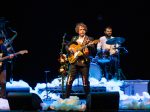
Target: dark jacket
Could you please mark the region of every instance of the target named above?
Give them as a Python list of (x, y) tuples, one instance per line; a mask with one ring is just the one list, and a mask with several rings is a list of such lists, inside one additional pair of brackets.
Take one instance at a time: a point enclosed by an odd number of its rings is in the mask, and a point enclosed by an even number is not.
[[(7, 48), (3, 45), (0, 45), (0, 58), (2, 58), (6, 56), (8, 56)], [(9, 59), (4, 59), (6, 60), (0, 61), (0, 71), (2, 71), (6, 69), (6, 64)]]
[[(89, 55), (85, 55), (82, 51), (82, 50), (80, 51), (84, 54), (83, 55), (78, 57), (76, 62), (72, 64), (82, 65), (81, 66), (83, 65), (79, 62), (84, 60), (83, 66), (86, 65), (88, 65), (90, 61), (90, 57), (93, 55), (93, 51), (95, 51), (95, 46), (93, 45), (88, 45), (87, 47), (89, 51)], [(69, 57), (72, 53), (68, 50), (69, 46), (73, 44), (78, 45), (78, 43), (76, 42), (79, 37), (80, 36), (74, 36), (71, 40), (66, 47), (66, 50)], [(93, 41), (94, 39), (92, 37), (86, 36), (84, 40), (82, 45), (85, 46), (90, 42), (88, 41)]]

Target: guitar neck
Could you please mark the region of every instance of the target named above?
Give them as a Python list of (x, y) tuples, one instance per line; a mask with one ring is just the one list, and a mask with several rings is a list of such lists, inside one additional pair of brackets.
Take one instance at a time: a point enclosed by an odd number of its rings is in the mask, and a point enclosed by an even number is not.
[[(3, 61), (9, 58), (11, 56), (7, 56), (0, 58), (0, 61)], [(14, 56), (15, 54), (15, 56), (21, 53), (18, 52), (13, 54)]]
[(91, 44), (88, 44), (83, 46), (79, 49), (77, 50), (80, 51), (89, 46)]
[(79, 49), (77, 50), (80, 51), (87, 47), (87, 45), (85, 45)]

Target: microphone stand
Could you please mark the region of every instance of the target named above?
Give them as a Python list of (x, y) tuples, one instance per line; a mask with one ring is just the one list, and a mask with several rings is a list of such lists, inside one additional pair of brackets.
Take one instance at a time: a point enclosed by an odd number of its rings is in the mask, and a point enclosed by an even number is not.
[[(64, 98), (64, 94), (65, 92), (64, 87), (64, 83), (65, 77), (67, 72), (66, 72), (68, 65), (66, 62), (66, 60), (63, 62), (60, 61), (61, 65), (61, 67), (59, 67), (64, 69), (64, 72), (61, 72), (62, 84), (62, 98)], [(61, 58), (65, 59), (63, 57), (63, 52), (65, 41), (66, 32), (63, 37), (63, 39), (60, 53), (60, 58)]]
[(65, 40), (66, 32), (63, 37), (63, 40), (61, 46), (62, 44), (60, 54), (63, 54), (63, 52)]

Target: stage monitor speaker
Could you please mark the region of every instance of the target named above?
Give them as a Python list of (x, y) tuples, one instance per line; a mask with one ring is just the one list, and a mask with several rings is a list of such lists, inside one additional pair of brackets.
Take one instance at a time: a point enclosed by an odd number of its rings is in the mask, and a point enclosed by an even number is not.
[(30, 88), (28, 87), (6, 87), (6, 94), (8, 94), (10, 92), (18, 92), (29, 93), (30, 92)]
[(89, 94), (87, 98), (87, 111), (89, 112), (94, 111), (98, 111), (105, 110), (103, 111), (107, 110), (106, 111), (108, 110), (115, 111), (119, 109), (119, 99), (120, 97), (119, 92), (100, 92), (102, 93), (97, 93)]
[(43, 102), (41, 99), (38, 95), (34, 93), (30, 93), (16, 92), (9, 92), (7, 96), (8, 102), (9, 102), (10, 110), (40, 110), (43, 108), (39, 105)]

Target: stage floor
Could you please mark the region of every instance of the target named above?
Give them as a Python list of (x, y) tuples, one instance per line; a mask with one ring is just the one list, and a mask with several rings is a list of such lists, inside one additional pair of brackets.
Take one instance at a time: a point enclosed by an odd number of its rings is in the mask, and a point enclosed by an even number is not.
[[(144, 96), (144, 93), (149, 93), (149, 89), (148, 84), (149, 86), (149, 80), (123, 80), (119, 90), (120, 91), (124, 93), (125, 97), (123, 97), (121, 96), (119, 103), (119, 111), (121, 112), (125, 111), (124, 112), (136, 111), (137, 112), (145, 111), (145, 112), (149, 111), (150, 112), (150, 108), (146, 106), (148, 109), (144, 109), (144, 107), (141, 107), (143, 106), (142, 103), (144, 103), (144, 101), (147, 97), (148, 98), (149, 101), (148, 102), (150, 106), (149, 100), (150, 101), (150, 96), (146, 96), (147, 94)], [(80, 98), (81, 102), (81, 104), (85, 104), (87, 103), (87, 99), (85, 99), (85, 97), (83, 87), (82, 85), (76, 85), (72, 87), (71, 95), (74, 96), (78, 96)], [(110, 87), (98, 86), (91, 86), (90, 89), (91, 90), (90, 94), (97, 94), (110, 92), (109, 89), (113, 87), (115, 88), (114, 86)], [(62, 98), (62, 90), (66, 90), (65, 89), (65, 87), (62, 89), (62, 86), (57, 86), (59, 87), (52, 87), (47, 90), (51, 93), (54, 93), (59, 94)], [(109, 99), (105, 98), (107, 99), (102, 98), (103, 102), (106, 103)], [(39, 93), (43, 92), (42, 91), (42, 89), (39, 89)], [(128, 107), (124, 107), (124, 105), (129, 106), (130, 109), (128, 109)], [(127, 97), (126, 99), (126, 95), (129, 96), (128, 99)], [(97, 98), (97, 100), (102, 100), (99, 98)], [(94, 102), (97, 103), (103, 103), (101, 102)], [(115, 91), (115, 89), (111, 89), (114, 91)], [(117, 85), (119, 84), (114, 84), (114, 83), (112, 84)], [(143, 96), (144, 97), (146, 97), (144, 100)], [(115, 98), (114, 100), (116, 100)], [(141, 104), (140, 106), (140, 102)]]
[[(103, 103), (106, 104), (110, 102), (109, 96), (109, 94), (107, 99), (107, 95), (104, 94), (106, 93), (111, 92), (119, 92), (120, 98), (118, 99), (114, 99), (115, 101), (119, 100), (119, 107), (118, 112), (150, 112), (150, 105), (149, 86), (149, 80), (123, 80), (121, 81), (115, 81), (103, 82), (97, 83), (101, 85), (97, 85), (96, 80), (94, 83), (90, 88), (91, 91), (90, 94), (99, 94), (103, 93), (105, 96), (106, 97), (102, 97), (102, 96), (96, 98), (94, 102), (92, 100), (92, 104), (94, 103), (98, 105), (102, 102), (98, 102), (101, 100), (103, 100)], [(47, 104), (49, 107), (54, 102), (58, 101), (53, 97), (62, 98), (63, 100), (63, 96), (65, 92), (65, 84), (63, 88), (61, 85), (60, 79), (58, 79), (59, 83), (57, 82), (57, 78), (54, 82), (50, 83), (47, 84), (47, 89), (45, 83), (38, 83), (36, 87), (32, 90), (30, 89), (32, 88), (20, 87), (16, 87), (16, 85), (20, 85), (15, 82), (15, 86), (8, 86), (7, 84), (7, 93), (10, 92), (26, 92), (35, 93), (42, 99), (43, 103)], [(75, 85), (72, 87), (71, 96), (75, 96), (79, 97), (80, 101), (79, 105), (80, 104), (87, 104), (87, 100), (84, 94), (82, 83), (77, 83), (79, 84)], [(55, 112), (55, 110), (49, 110), (47, 111), (54, 112)], [(20, 83), (23, 85), (23, 82)], [(54, 86), (52, 83), (54, 83), (55, 82)], [(91, 111), (94, 112), (94, 110)], [(100, 112), (102, 111), (97, 111)]]

